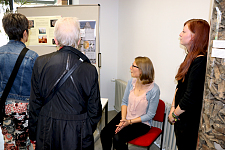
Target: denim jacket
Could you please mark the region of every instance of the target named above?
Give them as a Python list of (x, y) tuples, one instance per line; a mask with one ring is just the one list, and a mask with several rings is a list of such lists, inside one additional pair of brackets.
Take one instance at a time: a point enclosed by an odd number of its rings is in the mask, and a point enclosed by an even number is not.
[[(31, 80), (32, 71), (34, 63), (38, 55), (37, 53), (31, 50), (28, 50), (22, 62), (9, 94), (7, 98), (8, 99), (12, 99), (21, 100), (24, 102), (28, 102), (30, 94)], [(15, 64), (18, 57), (20, 53), (25, 46), (25, 44), (24, 43), (20, 41), (10, 40), (7, 44), (1, 47), (0, 48), (0, 95), (2, 95), (4, 89), (7, 83)]]
[[(159, 101), (160, 90), (157, 84), (153, 82), (154, 86), (151, 90), (146, 93), (146, 98), (148, 101), (148, 105), (146, 110), (146, 114), (141, 116), (140, 117), (142, 122), (144, 122), (148, 121), (151, 126), (152, 126), (152, 120), (154, 117), (156, 113), (157, 108)], [(133, 86), (132, 82), (133, 78), (129, 80), (126, 88), (124, 93), (124, 97), (123, 97), (121, 106), (124, 105), (128, 106), (129, 100), (128, 101), (130, 92), (133, 88)]]

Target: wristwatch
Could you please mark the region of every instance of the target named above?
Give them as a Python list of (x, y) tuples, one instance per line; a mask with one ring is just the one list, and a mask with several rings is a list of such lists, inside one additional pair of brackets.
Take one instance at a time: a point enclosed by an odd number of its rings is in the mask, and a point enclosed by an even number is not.
[(172, 116), (175, 120), (175, 122), (178, 121), (179, 117), (176, 115), (175, 114), (173, 111)]

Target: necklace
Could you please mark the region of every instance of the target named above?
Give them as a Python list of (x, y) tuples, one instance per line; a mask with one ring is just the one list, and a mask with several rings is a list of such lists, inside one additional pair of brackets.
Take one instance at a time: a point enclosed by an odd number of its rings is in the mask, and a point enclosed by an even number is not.
[(142, 92), (140, 91), (144, 89), (144, 85), (143, 85), (140, 83), (136, 83), (136, 87), (139, 93)]

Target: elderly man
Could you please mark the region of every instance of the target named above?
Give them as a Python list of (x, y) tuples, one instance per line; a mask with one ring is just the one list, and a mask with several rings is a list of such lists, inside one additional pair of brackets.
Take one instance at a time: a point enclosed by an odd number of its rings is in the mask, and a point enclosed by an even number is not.
[[(74, 47), (78, 47), (80, 40), (80, 28), (79, 21), (75, 18), (67, 17), (59, 19), (56, 23), (54, 33), (55, 39), (55, 43), (60, 47), (59, 51), (38, 57), (34, 65), (31, 83), (31, 88), (29, 118), (29, 128), (30, 138), (33, 143), (36, 143), (36, 150), (56, 150), (58, 149), (63, 150), (93, 150), (94, 146), (93, 133), (101, 117), (102, 111), (98, 81), (98, 74), (95, 67), (90, 62), (88, 58)], [(76, 69), (72, 70), (75, 66)], [(68, 78), (64, 78), (66, 75)]]

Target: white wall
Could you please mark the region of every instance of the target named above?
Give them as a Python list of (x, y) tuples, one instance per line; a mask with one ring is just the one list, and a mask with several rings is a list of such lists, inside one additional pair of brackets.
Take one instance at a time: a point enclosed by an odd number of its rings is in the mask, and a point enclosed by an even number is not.
[(167, 102), (171, 103), (174, 95), (176, 83), (174, 78), (180, 64), (184, 60), (185, 53), (179, 43), (179, 33), (182, 31), (184, 22), (192, 18), (202, 18), (209, 21), (211, 0), (153, 0), (119, 0), (119, 15), (118, 20), (119, 24), (118, 45), (118, 56), (117, 77), (127, 81), (130, 77), (129, 68), (131, 64), (136, 56), (148, 56), (152, 60), (155, 70), (155, 82), (159, 85), (161, 92), (160, 98)]
[(2, 19), (4, 15), (3, 7), (5, 11), (5, 9), (10, 7), (5, 6), (1, 4), (0, 5), (0, 9), (1, 7), (0, 12), (0, 39), (1, 43), (0, 41), (0, 46), (2, 46), (6, 44), (9, 40), (8, 37), (5, 32), (2, 26)]

